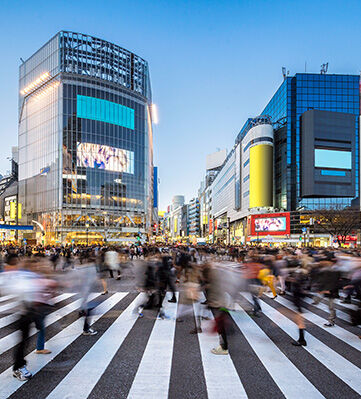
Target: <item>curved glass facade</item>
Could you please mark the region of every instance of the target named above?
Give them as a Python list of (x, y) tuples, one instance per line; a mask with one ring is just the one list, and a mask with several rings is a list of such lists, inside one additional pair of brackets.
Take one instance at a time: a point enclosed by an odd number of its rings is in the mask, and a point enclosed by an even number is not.
[[(153, 200), (152, 195), (153, 151), (152, 144), (151, 95), (147, 62), (137, 56), (111, 43), (85, 35), (68, 32), (60, 32), (20, 67), (19, 158), (19, 196), (28, 222), (35, 220), (42, 224), (46, 233), (44, 241), (76, 242), (113, 241), (133, 241), (138, 233), (148, 233), (150, 228)], [(60, 64), (48, 69), (46, 54), (55, 54)], [(39, 102), (38, 98), (48, 85), (54, 86), (49, 93), (42, 94)], [(44, 76), (45, 82), (38, 79), (37, 75)], [(35, 85), (30, 81), (35, 78)]]

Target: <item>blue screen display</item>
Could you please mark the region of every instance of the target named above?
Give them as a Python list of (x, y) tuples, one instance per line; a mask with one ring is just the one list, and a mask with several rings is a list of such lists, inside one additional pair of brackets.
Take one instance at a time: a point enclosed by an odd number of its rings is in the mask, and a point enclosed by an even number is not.
[(79, 95), (77, 95), (77, 117), (79, 118), (90, 119), (113, 124), (128, 128), (134, 130), (134, 109), (109, 101), (91, 97)]
[(352, 159), (352, 153), (349, 151), (330, 150), (322, 149), (315, 149), (315, 167), (327, 168), (344, 169), (351, 169)]
[(321, 175), (326, 176), (337, 176), (344, 177), (346, 176), (346, 172), (345, 171), (335, 170), (321, 170)]

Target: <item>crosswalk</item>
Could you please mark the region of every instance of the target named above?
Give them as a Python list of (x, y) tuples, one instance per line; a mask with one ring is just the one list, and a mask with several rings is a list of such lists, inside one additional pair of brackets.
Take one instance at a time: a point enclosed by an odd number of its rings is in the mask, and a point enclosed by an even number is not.
[[(163, 305), (167, 318), (163, 319), (158, 318), (155, 310), (145, 312), (144, 317), (140, 319), (136, 311), (138, 304), (145, 300), (144, 294), (132, 292), (119, 292), (102, 295), (94, 292), (89, 295), (95, 306), (91, 323), (98, 332), (95, 336), (82, 336), (83, 319), (77, 314), (82, 299), (74, 293), (63, 293), (54, 298), (55, 309), (46, 317), (47, 335), (46, 347), (52, 351), (50, 355), (39, 355), (34, 352), (37, 330), (31, 329), (26, 359), (34, 378), (24, 383), (12, 377), (13, 350), (21, 339), (16, 324), (17, 315), (10, 311), (16, 304), (13, 297), (0, 297), (0, 337), (0, 398), (96, 399), (106, 397), (138, 399), (159, 398), (235, 399), (269, 397), (276, 398), (361, 398), (361, 328), (349, 325), (348, 306), (337, 309), (337, 325), (331, 329), (322, 325), (327, 321), (328, 307), (323, 303), (310, 306), (310, 299), (305, 297), (306, 347), (295, 347), (289, 343), (296, 338), (298, 333), (292, 300), (289, 296), (272, 299), (265, 294), (261, 299), (262, 315), (258, 318), (251, 317), (248, 312), (251, 300), (247, 293), (241, 293), (241, 299), (229, 315), (229, 356), (218, 356), (211, 353), (212, 348), (218, 346), (218, 337), (213, 331), (214, 318), (212, 312), (199, 304), (188, 305), (188, 314), (182, 323), (176, 321), (183, 295), (177, 294), (178, 303), (168, 303), (169, 293), (164, 300)], [(195, 325), (194, 315), (207, 315), (208, 321), (202, 320), (202, 334), (188, 334)]]

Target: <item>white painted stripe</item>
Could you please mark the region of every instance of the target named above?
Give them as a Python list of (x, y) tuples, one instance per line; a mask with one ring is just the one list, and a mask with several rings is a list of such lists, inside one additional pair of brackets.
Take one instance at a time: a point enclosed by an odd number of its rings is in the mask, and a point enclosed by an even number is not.
[[(0, 313), (7, 311), (18, 306), (20, 302), (18, 301), (13, 301), (1, 306), (0, 307)], [(60, 300), (62, 300), (74, 295), (76, 294), (65, 293), (67, 294), (62, 294), (59, 296), (61, 296), (64, 298)], [(55, 301), (54, 303), (56, 303)]]
[[(64, 329), (59, 333), (50, 339), (47, 343), (48, 348), (53, 352), (47, 356), (37, 355), (34, 351), (26, 357), (29, 370), (35, 375), (61, 352), (81, 335), (83, 330), (84, 319), (80, 318)], [(12, 367), (9, 368), (0, 374), (0, 397), (5, 398), (11, 395), (19, 389), (27, 381), (23, 382), (16, 379), (12, 376)], [(116, 305), (119, 300), (119, 296), (112, 295), (112, 296), (103, 302), (94, 309), (95, 314), (92, 318), (90, 324), (92, 325), (98, 320), (107, 312)]]
[[(18, 312), (15, 313), (1, 318), (0, 319), (0, 328), (2, 328), (9, 325), (10, 324), (15, 322), (19, 317), (20, 313)], [(53, 298), (53, 303), (55, 304), (75, 295), (75, 293), (65, 293)]]
[(9, 310), (17, 307), (19, 303), (18, 301), (12, 301), (10, 302), (5, 304), (1, 306), (0, 307), (0, 314)]
[(237, 312), (232, 311), (230, 312), (233, 319), (270, 375), (286, 398), (300, 399), (300, 389), (302, 389), (302, 396), (306, 398), (325, 398), (284, 354), (242, 308), (236, 303)]
[[(240, 379), (230, 356), (218, 356), (211, 353), (211, 349), (219, 346), (219, 340), (217, 334), (210, 334), (202, 331), (198, 336), (206, 384), (208, 396), (208, 399), (217, 399), (221, 398), (234, 399), (238, 399), (247, 398), (247, 395)], [(213, 323), (214, 319), (211, 312), (207, 312), (207, 315)], [(193, 305), (194, 312), (196, 313), (195, 307)]]
[[(68, 314), (79, 308), (82, 302), (82, 299), (79, 299), (48, 315), (45, 319), (45, 328), (61, 319)], [(21, 336), (18, 330), (0, 339), (0, 355), (14, 346), (18, 344), (21, 340)], [(38, 330), (34, 327), (32, 327), (29, 334), (29, 337), (35, 335)], [(101, 294), (93, 293), (88, 296), (90, 301)]]
[[(341, 302), (341, 300), (344, 298), (340, 296), (340, 298), (335, 299), (335, 304), (341, 307), (343, 309), (336, 309), (346, 313), (347, 313), (347, 309), (351, 309), (355, 310), (357, 309), (357, 305), (355, 304), (346, 304)], [(322, 299), (321, 303), (325, 304), (327, 307), (327, 298), (321, 295), (319, 295)], [(308, 300), (312, 300), (310, 302), (306, 301), (309, 303), (310, 303), (314, 300), (313, 299), (314, 294), (310, 293), (308, 297), (307, 295)]]
[[(336, 325), (333, 327), (325, 327), (324, 324), (327, 320), (305, 309), (304, 308), (303, 313), (304, 318), (313, 323), (317, 325), (324, 330), (351, 346), (360, 351), (361, 351), (361, 339), (356, 335)], [(281, 298), (277, 297), (275, 300), (287, 308), (294, 311), (295, 310), (294, 305), (290, 301), (285, 298)]]
[[(121, 314), (115, 321), (106, 331), (96, 343), (83, 357), (70, 372), (53, 391), (49, 394), (48, 399), (62, 399), (69, 397), (80, 399), (87, 398), (103, 374), (126, 337), (138, 318), (138, 315), (133, 315), (133, 308), (137, 298), (121, 313)], [(127, 294), (125, 293), (116, 293), (114, 295), (121, 299)]]
[(136, 399), (141, 399), (148, 398), (151, 392), (152, 398), (163, 399), (168, 398), (169, 385), (171, 372), (173, 349), (176, 321), (177, 307), (177, 303), (168, 303), (168, 293), (163, 302), (165, 314), (171, 319), (167, 320), (156, 320), (151, 334), (144, 352), (142, 360), (140, 364), (127, 398)]
[[(329, 310), (328, 305), (325, 304), (321, 302), (318, 304), (313, 304), (313, 299), (308, 297), (304, 297), (306, 298), (303, 298), (303, 301), (314, 306), (319, 309), (324, 311), (329, 314)], [(336, 317), (343, 320), (348, 322), (349, 323), (351, 319), (349, 314), (345, 313), (341, 310), (340, 312), (337, 308), (336, 311)]]
[(13, 323), (17, 320), (18, 320), (20, 313), (17, 312), (10, 315), (4, 317), (0, 319), (0, 328), (2, 328), (9, 325), (9, 324)]
[[(337, 353), (306, 331), (306, 335), (305, 338), (308, 345), (302, 348), (307, 351), (332, 372), (358, 393), (361, 394), (361, 386), (360, 369)], [(285, 332), (294, 339), (297, 339), (298, 329), (296, 323), (292, 321), (275, 309), (267, 304), (266, 302), (262, 301), (262, 312), (280, 327)]]
[(341, 299), (339, 299), (335, 301), (336, 304), (344, 308), (350, 309), (353, 310), (357, 310), (358, 308), (359, 307), (355, 304), (351, 303), (352, 304), (343, 303), (342, 304)]
[(5, 296), (1, 296), (0, 298), (0, 302), (2, 302), (15, 298), (15, 295), (7, 295)]
[(53, 298), (52, 299), (53, 304), (55, 304), (67, 299), (74, 296), (75, 295), (77, 294), (75, 293), (64, 293), (60, 295)]

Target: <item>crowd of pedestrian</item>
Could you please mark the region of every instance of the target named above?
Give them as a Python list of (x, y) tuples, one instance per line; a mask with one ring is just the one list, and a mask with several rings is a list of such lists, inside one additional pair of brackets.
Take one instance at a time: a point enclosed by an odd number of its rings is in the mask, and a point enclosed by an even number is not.
[[(148, 309), (160, 319), (168, 319), (165, 302), (178, 303), (176, 322), (181, 324), (188, 315), (194, 314), (195, 326), (189, 333), (201, 334), (213, 323), (212, 328), (219, 336), (219, 346), (210, 350), (216, 355), (227, 355), (230, 319), (229, 312), (237, 310), (239, 305), (246, 309), (251, 317), (257, 318), (262, 316), (260, 297), (266, 294), (272, 299), (285, 295), (293, 300), (296, 323), (299, 331), (299, 338), (291, 344), (298, 346), (306, 346), (305, 322), (303, 316), (304, 298), (310, 296), (315, 304), (326, 300), (329, 310), (329, 317), (324, 326), (330, 328), (335, 327), (336, 317), (335, 299), (341, 299), (345, 304), (355, 303), (359, 307), (351, 312), (350, 323), (358, 326), (361, 322), (361, 252), (356, 250), (304, 248), (240, 247), (201, 246), (133, 245), (129, 247), (93, 246), (41, 247), (5, 247), (0, 250), (0, 295), (12, 295), (17, 301), (18, 328), (21, 332), (21, 343), (15, 347), (13, 375), (20, 380), (27, 380), (32, 376), (26, 365), (25, 350), (31, 326), (33, 322), (38, 330), (36, 354), (46, 355), (52, 352), (45, 348), (46, 336), (45, 319), (54, 307), (53, 297), (60, 291), (77, 292), (81, 299), (79, 316), (84, 317), (83, 334), (89, 336), (98, 334), (91, 326), (90, 319), (97, 302), (89, 300), (96, 284), (102, 287), (102, 295), (108, 294), (108, 279), (122, 280), (124, 268), (130, 269), (135, 281), (135, 288), (142, 293), (134, 310), (136, 316), (141, 318)], [(166, 292), (172, 293), (166, 299)]]

